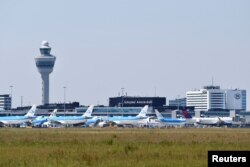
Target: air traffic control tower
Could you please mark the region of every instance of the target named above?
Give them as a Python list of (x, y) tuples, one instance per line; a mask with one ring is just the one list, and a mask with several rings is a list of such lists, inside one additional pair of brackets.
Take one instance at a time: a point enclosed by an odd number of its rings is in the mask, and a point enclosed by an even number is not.
[(49, 104), (49, 75), (53, 70), (53, 69), (55, 63), (56, 57), (50, 54), (51, 48), (49, 45), (50, 44), (46, 41), (43, 41), (42, 44), (41, 48), (40, 46), (40, 51), (41, 55), (35, 58), (36, 66), (38, 70), (38, 71), (41, 75), (42, 81), (42, 105)]

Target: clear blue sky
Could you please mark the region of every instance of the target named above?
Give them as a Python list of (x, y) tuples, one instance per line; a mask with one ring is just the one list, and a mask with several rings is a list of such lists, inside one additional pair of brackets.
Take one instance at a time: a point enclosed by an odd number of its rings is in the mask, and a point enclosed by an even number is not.
[[(41, 104), (41, 78), (35, 66), (34, 57), (40, 55), (39, 48), (43, 40), (48, 40), (52, 48), (51, 53), (57, 57), (54, 71), (50, 76), (50, 102), (63, 102), (63, 86), (67, 86), (66, 93), (66, 101), (79, 101), (82, 105), (95, 104), (107, 104), (108, 97), (117, 96), (123, 86), (128, 95), (135, 96), (154, 96), (156, 87), (156, 96), (164, 96), (168, 99), (185, 96), (186, 91), (200, 88), (205, 85), (210, 84), (213, 76), (214, 83), (224, 88), (236, 88), (247, 89), (249, 96), (250, 86), (250, 0), (211, 0), (207, 1), (195, 0), (104, 0), (74, 0), (70, 1), (56, 0), (0, 0), (0, 68), (1, 74), (0, 93), (10, 93), (10, 85), (13, 85), (13, 106), (20, 106), (20, 96), (24, 97), (24, 105)], [(248, 99), (248, 110), (250, 105)]]

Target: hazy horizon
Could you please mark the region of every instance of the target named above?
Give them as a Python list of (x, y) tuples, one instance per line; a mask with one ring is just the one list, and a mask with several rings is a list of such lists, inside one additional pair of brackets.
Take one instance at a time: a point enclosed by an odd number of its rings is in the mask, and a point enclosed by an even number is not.
[[(38, 1), (26, 0), (22, 1), (8, 0), (1, 0), (0, 5), (0, 53), (1, 57), (0, 66), (1, 73), (0, 94), (9, 94), (11, 84), (13, 88), (13, 107), (21, 106), (21, 96), (23, 96), (23, 105), (41, 104), (42, 98), (42, 88), (41, 77), (36, 68), (34, 58), (40, 54), (39, 49), (43, 40), (47, 40), (52, 48), (51, 53), (57, 57), (53, 72), (50, 76), (50, 103), (64, 102), (64, 86), (66, 86), (66, 102), (79, 101), (82, 105), (97, 104), (108, 104), (108, 98), (117, 96), (123, 87), (125, 93), (130, 96), (164, 96), (167, 100), (185, 96), (186, 91), (199, 89), (206, 85), (211, 85), (214, 79), (214, 85), (220, 85), (222, 89), (233, 88), (246, 89), (249, 96), (250, 84), (250, 77), (248, 77), (250, 54), (250, 1), (244, 0), (239, 1), (227, 0), (216, 1), (182, 0), (173, 1), (161, 0), (154, 1), (146, 0), (140, 0), (134, 1), (130, 0), (82, 1), (78, 0), (72, 1), (46, 0)], [(247, 108), (250, 108), (250, 100), (247, 96)]]

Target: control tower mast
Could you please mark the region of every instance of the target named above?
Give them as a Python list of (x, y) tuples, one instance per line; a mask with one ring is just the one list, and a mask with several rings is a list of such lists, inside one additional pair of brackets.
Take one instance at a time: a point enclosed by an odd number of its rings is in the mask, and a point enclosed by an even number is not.
[(41, 55), (36, 57), (35, 60), (38, 71), (41, 75), (42, 81), (42, 105), (49, 104), (49, 75), (53, 70), (54, 65), (55, 63), (56, 57), (50, 54), (51, 48), (49, 45), (50, 44), (46, 41), (43, 41), (42, 44), (41, 48), (40, 46), (40, 51)]

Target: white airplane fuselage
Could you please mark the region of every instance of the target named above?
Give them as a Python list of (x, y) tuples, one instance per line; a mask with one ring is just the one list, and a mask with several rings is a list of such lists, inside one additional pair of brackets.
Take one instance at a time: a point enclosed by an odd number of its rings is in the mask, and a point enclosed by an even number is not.
[(232, 124), (233, 121), (232, 118), (228, 117), (214, 117), (212, 118), (192, 118), (192, 121), (195, 123), (203, 125), (211, 125), (226, 124)]
[(113, 122), (118, 125), (137, 125), (146, 118), (131, 117), (111, 117), (107, 118), (107, 121), (112, 122)]
[(83, 118), (82, 116), (78, 116), (72, 117), (64, 116), (66, 117), (57, 117), (50, 119), (51, 123), (58, 123), (64, 125), (70, 125), (83, 124), (85, 123), (87, 119)]
[(33, 119), (28, 117), (22, 116), (10, 116), (8, 117), (1, 117), (0, 119), (0, 123), (7, 125), (15, 125), (29, 122), (29, 121)]

